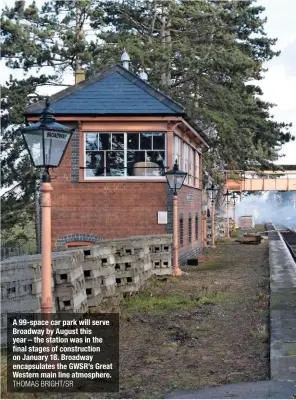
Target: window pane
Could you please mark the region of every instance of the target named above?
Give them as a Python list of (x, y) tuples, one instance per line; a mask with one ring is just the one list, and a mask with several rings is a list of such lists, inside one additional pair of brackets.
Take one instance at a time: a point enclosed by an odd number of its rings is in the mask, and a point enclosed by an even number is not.
[(193, 185), (193, 179), (194, 171), (193, 169), (194, 153), (193, 149), (190, 146), (189, 151), (189, 184)]
[(98, 141), (97, 134), (95, 133), (88, 133), (85, 135), (86, 145), (86, 150), (97, 150), (98, 148)]
[(124, 176), (124, 152), (122, 151), (109, 151), (107, 152), (106, 153), (106, 175), (109, 176)]
[(90, 177), (93, 176), (104, 176), (104, 152), (100, 151), (87, 151), (86, 154), (86, 168), (87, 168), (86, 172), (86, 176)]
[(101, 133), (103, 134), (99, 134), (99, 150), (111, 150), (111, 134), (109, 133)]
[(139, 134), (137, 133), (128, 133), (127, 136), (127, 149), (130, 150), (138, 150), (139, 148)]
[(198, 239), (198, 216), (196, 216), (195, 219), (195, 237), (197, 241)]
[(183, 169), (182, 168), (182, 166), (180, 164), (180, 153), (181, 143), (180, 139), (176, 136), (174, 136), (174, 145), (173, 160), (173, 164), (177, 161), (179, 168)]
[(183, 218), (180, 218), (179, 223), (179, 239), (180, 247), (183, 247), (184, 241), (184, 231), (183, 233), (184, 229)]
[(199, 158), (199, 154), (197, 151), (195, 154), (195, 167), (196, 187), (199, 187), (199, 160), (200, 162)]
[(152, 133), (140, 133), (140, 142), (141, 150), (152, 150)]
[[(183, 150), (183, 168), (184, 172), (187, 172), (188, 174), (188, 148), (187, 144), (184, 143)], [(188, 180), (188, 175), (187, 175), (185, 180), (186, 184)]]
[(153, 136), (153, 149), (156, 150), (164, 150), (165, 148), (165, 134), (163, 133), (154, 133)]
[(160, 176), (164, 175), (164, 166), (165, 152), (157, 151), (152, 152), (147, 150), (146, 155), (146, 159), (147, 163), (146, 167), (146, 176)]
[(145, 151), (127, 151), (127, 175), (130, 176), (145, 176)]
[(112, 150), (124, 150), (124, 134), (122, 133), (113, 133), (112, 136)]

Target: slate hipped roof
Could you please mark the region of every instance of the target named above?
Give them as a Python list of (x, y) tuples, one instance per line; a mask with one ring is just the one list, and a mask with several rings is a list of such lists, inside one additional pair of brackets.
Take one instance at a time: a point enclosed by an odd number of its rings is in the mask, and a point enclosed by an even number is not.
[[(139, 114), (144, 115), (180, 115), (185, 114), (184, 108), (171, 99), (166, 95), (160, 92), (131, 72), (120, 65), (116, 65), (90, 78), (68, 88), (50, 97), (51, 107), (55, 115), (135, 115)], [(44, 107), (44, 100), (29, 106), (26, 110), (26, 115), (33, 115), (40, 114)]]
[[(50, 97), (51, 108), (56, 116), (84, 116), (120, 116), (126, 115), (157, 116), (181, 116), (189, 122), (191, 126), (201, 134), (206, 140), (206, 135), (190, 120), (182, 106), (165, 94), (154, 88), (135, 74), (120, 65), (116, 65), (97, 74)], [(25, 113), (26, 116), (39, 116), (44, 108), (44, 101), (42, 100), (26, 108)]]

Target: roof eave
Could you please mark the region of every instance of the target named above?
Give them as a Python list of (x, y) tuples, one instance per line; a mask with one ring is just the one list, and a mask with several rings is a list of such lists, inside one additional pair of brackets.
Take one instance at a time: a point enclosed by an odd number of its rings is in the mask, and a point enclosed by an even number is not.
[[(106, 113), (102, 114), (94, 113), (86, 113), (80, 112), (79, 114), (77, 113), (54, 113), (55, 117), (67, 117), (65, 116), (79, 118), (79, 116), (92, 117), (110, 117), (114, 116), (123, 117), (123, 116), (128, 117), (137, 117), (135, 116), (142, 117), (148, 116), (151, 117), (153, 116), (158, 117), (170, 117), (174, 116), (178, 117), (179, 116), (181, 117), (185, 115), (184, 113), (176, 113), (172, 112), (170, 113), (166, 112), (166, 113), (162, 112), (158, 113), (144, 113), (146, 114), (140, 113)], [(24, 114), (28, 118), (33, 117), (35, 118), (40, 116), (39, 112), (30, 113)]]
[(186, 113), (184, 117), (183, 115), (183, 119), (186, 126), (189, 127), (202, 142), (204, 146), (203, 147), (203, 152), (207, 152), (209, 149), (210, 148), (207, 135), (206, 134), (187, 114)]

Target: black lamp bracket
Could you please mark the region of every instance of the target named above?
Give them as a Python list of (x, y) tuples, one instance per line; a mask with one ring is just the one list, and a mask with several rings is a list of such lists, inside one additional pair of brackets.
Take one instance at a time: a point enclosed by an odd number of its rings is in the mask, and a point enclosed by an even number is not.
[(43, 172), (42, 178), (42, 182), (45, 183), (50, 183), (51, 181), (51, 177), (49, 173), (49, 169), (50, 168), (46, 167)]

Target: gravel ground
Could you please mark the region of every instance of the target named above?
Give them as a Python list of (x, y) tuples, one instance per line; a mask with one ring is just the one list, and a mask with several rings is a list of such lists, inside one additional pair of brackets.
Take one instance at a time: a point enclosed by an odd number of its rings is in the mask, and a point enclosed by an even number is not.
[[(268, 242), (264, 241), (258, 245), (243, 245), (232, 239), (217, 245), (217, 249), (208, 249), (205, 253), (206, 261), (198, 266), (184, 268), (185, 274), (178, 278), (152, 279), (146, 289), (137, 295), (126, 300), (121, 307), (120, 338), (120, 393), (106, 394), (83, 393), (72, 395), (55, 394), (55, 398), (160, 398), (176, 389), (195, 389), (211, 386), (265, 380), (269, 378), (269, 334), (268, 330), (269, 294)], [(20, 398), (19, 394), (7, 394), (3, 386), (1, 398)], [(33, 396), (24, 394), (21, 398), (41, 398), (40, 394)], [(51, 398), (52, 394), (44, 397)]]

